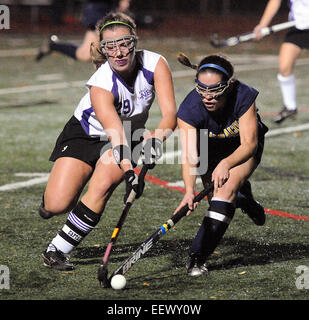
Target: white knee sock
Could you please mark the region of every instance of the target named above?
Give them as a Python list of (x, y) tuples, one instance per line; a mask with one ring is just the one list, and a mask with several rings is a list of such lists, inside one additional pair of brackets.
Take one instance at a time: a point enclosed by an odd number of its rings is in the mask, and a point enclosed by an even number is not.
[(296, 97), (295, 82), (295, 78), (293, 74), (289, 76), (286, 77), (279, 74), (277, 76), (280, 86), (283, 99), (283, 102), (286, 108), (290, 110), (296, 110), (297, 106), (296, 105)]

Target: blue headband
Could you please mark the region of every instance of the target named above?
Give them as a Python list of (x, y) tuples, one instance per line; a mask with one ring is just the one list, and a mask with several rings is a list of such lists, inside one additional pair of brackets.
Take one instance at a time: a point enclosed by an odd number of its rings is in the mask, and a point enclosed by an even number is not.
[(222, 67), (216, 64), (208, 63), (210, 64), (204, 64), (199, 67), (198, 71), (202, 70), (200, 69), (209, 68), (213, 68), (218, 70), (222, 72), (229, 78), (230, 78), (230, 76), (228, 72)]

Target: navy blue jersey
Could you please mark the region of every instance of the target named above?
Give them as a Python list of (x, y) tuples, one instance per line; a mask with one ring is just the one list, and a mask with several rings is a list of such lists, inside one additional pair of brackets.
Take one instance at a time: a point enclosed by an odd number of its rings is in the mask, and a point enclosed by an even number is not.
[[(245, 113), (246, 113), (255, 101), (259, 92), (255, 89), (237, 80), (233, 84), (233, 90), (228, 94), (226, 104), (224, 108), (224, 113), (219, 116), (221, 117), (215, 117), (214, 113), (208, 111), (204, 105), (201, 98), (194, 88), (189, 94), (188, 94), (180, 106), (177, 114), (178, 118), (191, 125), (197, 129), (198, 143), (200, 140), (200, 129), (208, 129), (208, 137), (209, 163), (213, 162), (215, 164), (232, 153), (240, 145), (239, 126), (239, 118)], [(259, 138), (263, 138), (268, 129), (261, 121), (258, 115)], [(199, 151), (199, 142), (198, 144), (198, 153)]]

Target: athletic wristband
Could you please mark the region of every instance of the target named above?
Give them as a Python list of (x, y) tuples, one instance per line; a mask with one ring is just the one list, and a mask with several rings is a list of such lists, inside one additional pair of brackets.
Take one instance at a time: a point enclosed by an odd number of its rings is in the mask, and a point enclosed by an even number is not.
[(131, 149), (126, 145), (118, 145), (114, 147), (112, 151), (113, 151), (113, 155), (116, 162), (120, 168), (121, 168), (120, 164), (122, 160), (127, 159), (130, 161), (131, 161)]

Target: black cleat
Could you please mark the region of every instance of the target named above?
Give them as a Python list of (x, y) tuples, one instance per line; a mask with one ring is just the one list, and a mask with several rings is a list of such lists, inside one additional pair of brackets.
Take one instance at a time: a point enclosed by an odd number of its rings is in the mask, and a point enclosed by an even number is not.
[(69, 271), (74, 270), (74, 266), (73, 264), (69, 262), (68, 258), (61, 252), (57, 250), (55, 251), (46, 251), (42, 254), (44, 261), (44, 265), (51, 268), (61, 271)]
[(247, 214), (255, 224), (261, 226), (265, 224), (266, 218), (265, 212), (263, 207), (255, 200), (254, 200), (251, 189), (251, 185), (249, 181), (246, 181), (242, 187), (240, 189), (237, 196), (236, 207), (241, 209), (242, 211), (243, 212)]
[(297, 114), (297, 110), (290, 110), (285, 107), (275, 116), (274, 115), (273, 122), (279, 124), (285, 120), (285, 119), (290, 118), (295, 119), (295, 118)]
[(44, 57), (50, 54), (52, 51), (51, 47), (52, 43), (56, 42), (58, 41), (58, 37), (56, 35), (52, 35), (48, 40), (45, 40), (39, 50), (35, 59), (38, 62)]
[(187, 269), (187, 273), (189, 276), (198, 277), (196, 276), (206, 275), (208, 274), (208, 270), (206, 264), (206, 262), (201, 262), (195, 255), (189, 257), (186, 265)]

